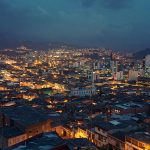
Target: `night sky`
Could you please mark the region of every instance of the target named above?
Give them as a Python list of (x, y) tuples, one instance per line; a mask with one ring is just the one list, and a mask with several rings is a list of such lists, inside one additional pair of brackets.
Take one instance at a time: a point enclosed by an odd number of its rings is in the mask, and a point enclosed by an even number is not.
[(110, 48), (124, 50), (141, 50), (150, 47), (150, 0), (0, 0), (0, 39), (3, 40), (12, 39), (27, 40), (67, 42), (78, 45), (83, 46), (97, 46)]

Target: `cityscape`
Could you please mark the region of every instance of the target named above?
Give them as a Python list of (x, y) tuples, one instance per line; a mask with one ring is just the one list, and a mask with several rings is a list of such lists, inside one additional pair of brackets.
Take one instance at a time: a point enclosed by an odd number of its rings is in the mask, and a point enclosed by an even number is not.
[[(117, 15), (133, 9), (134, 10), (133, 6), (129, 6), (121, 0), (117, 1), (108, 0), (107, 2), (94, 0), (82, 0), (75, 5), (75, 2), (68, 2), (68, 0), (63, 0), (57, 5), (51, 0), (42, 2), (33, 0), (29, 2), (25, 2), (25, 0), (0, 0), (0, 16), (2, 20), (0, 31), (0, 150), (150, 150), (150, 48), (145, 48), (150, 46), (144, 41), (148, 41), (150, 36), (146, 30), (145, 22), (141, 19), (141, 23), (142, 31), (146, 34), (143, 36), (139, 30), (139, 35), (135, 38), (136, 34), (128, 34), (127, 30), (132, 30), (129, 27), (133, 22), (129, 19), (128, 26), (125, 23), (124, 36), (121, 28), (123, 20), (119, 18), (117, 22), (113, 23), (109, 26), (104, 24), (113, 36), (105, 35), (105, 31), (102, 32), (103, 36), (98, 41), (92, 36), (97, 36), (99, 25), (92, 21), (96, 17), (101, 17), (97, 4), (101, 8), (106, 16), (111, 12), (112, 16), (117, 11)], [(135, 7), (141, 5), (143, 11), (147, 10), (150, 2), (145, 3), (137, 1), (133, 3)], [(53, 16), (52, 23), (47, 20), (52, 15), (49, 13), (58, 10), (58, 14)], [(73, 21), (77, 18), (81, 18), (78, 20), (79, 26)], [(65, 18), (61, 19), (56, 15), (60, 14)], [(56, 24), (60, 23), (60, 27), (56, 29)], [(138, 31), (138, 24), (133, 30)], [(49, 35), (52, 39), (47, 38), (50, 30), (51, 35)], [(41, 13), (42, 17), (33, 13)], [(110, 15), (108, 21), (113, 22)], [(40, 39), (43, 37), (46, 30), (45, 39)], [(55, 24), (56, 16), (59, 21)], [(82, 27), (83, 22), (88, 24)], [(71, 24), (68, 23), (71, 16)], [(70, 30), (68, 24), (73, 27)], [(25, 18), (29, 25), (24, 22)], [(91, 19), (89, 14), (93, 14)], [(43, 26), (38, 26), (37, 22)], [(78, 32), (76, 34), (76, 28), (78, 28)], [(53, 4), (52, 8), (48, 5)], [(67, 37), (68, 32), (70, 41)], [(47, 26), (53, 24), (53, 27)], [(82, 30), (79, 29), (81, 24)], [(102, 20), (106, 23), (106, 19)], [(140, 8), (136, 7), (137, 11)], [(7, 23), (8, 19), (11, 22)], [(55, 33), (52, 32), (55, 28)]]
[(96, 49), (92, 48), (80, 49), (69, 48), (65, 45), (57, 49), (53, 49), (46, 51), (42, 50), (38, 51), (21, 46), (16, 49), (7, 49), (1, 50), (0, 64), (1, 68), (0, 81), (1, 99), (0, 103), (1, 107), (0, 113), (1, 117), (1, 148), (5, 148), (14, 147), (13, 150), (24, 149), (40, 149), (40, 147), (52, 147), (59, 150), (62, 147), (74, 149), (78, 148), (85, 149), (96, 149), (100, 148), (107, 149), (149, 149), (150, 147), (150, 100), (150, 54), (142, 59), (135, 59), (131, 54), (124, 54), (110, 50), (104, 49)]

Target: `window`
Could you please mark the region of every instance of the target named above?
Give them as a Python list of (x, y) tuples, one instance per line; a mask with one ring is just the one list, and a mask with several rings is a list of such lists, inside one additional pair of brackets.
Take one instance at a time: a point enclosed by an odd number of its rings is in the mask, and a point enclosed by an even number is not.
[(98, 140), (102, 140), (102, 135), (98, 135)]
[(102, 131), (101, 130), (98, 126), (97, 129), (98, 131)]
[(96, 138), (95, 137), (94, 133), (93, 135), (92, 133), (92, 139)]
[(24, 137), (23, 135), (22, 140), (25, 140), (25, 136)]
[(144, 144), (140, 142), (139, 141), (139, 146), (140, 148), (144, 148)]
[(116, 147), (120, 148), (120, 143), (118, 142), (116, 142)]
[(133, 139), (132, 142), (133, 145), (138, 146), (138, 142), (137, 141)]
[(126, 140), (127, 142), (131, 143), (131, 138), (127, 137)]
[(106, 138), (103, 138), (103, 142), (106, 142), (107, 141)]
[(9, 145), (13, 144), (12, 143), (10, 139), (9, 141)]

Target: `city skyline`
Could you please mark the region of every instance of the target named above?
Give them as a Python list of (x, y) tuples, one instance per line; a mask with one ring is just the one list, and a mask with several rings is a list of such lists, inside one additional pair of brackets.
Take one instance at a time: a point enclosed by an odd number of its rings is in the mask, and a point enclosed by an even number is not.
[(0, 44), (6, 43), (10, 41), (26, 40), (45, 41), (57, 41), (69, 43), (81, 46), (90, 46), (88, 47), (96, 46), (109, 48), (132, 52), (145, 49), (145, 48), (149, 47), (149, 41), (150, 31), (148, 30), (150, 23), (150, 16), (148, 15), (149, 11), (150, 1), (146, 0), (145, 1), (139, 0), (106, 0), (108, 1), (100, 0), (62, 0), (64, 1), (56, 0), (35, 0), (26, 1), (24, 0), (0, 0), (0, 15), (1, 19), (0, 30)]

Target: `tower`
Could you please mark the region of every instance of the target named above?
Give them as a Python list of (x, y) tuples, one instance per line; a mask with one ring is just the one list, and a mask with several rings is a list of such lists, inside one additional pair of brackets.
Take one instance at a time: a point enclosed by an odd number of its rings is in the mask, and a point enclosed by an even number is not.
[(113, 79), (115, 77), (117, 72), (118, 72), (118, 61), (111, 61), (111, 65), (112, 75)]
[(150, 73), (150, 55), (147, 55), (145, 58), (145, 71), (146, 75), (149, 75)]

